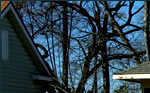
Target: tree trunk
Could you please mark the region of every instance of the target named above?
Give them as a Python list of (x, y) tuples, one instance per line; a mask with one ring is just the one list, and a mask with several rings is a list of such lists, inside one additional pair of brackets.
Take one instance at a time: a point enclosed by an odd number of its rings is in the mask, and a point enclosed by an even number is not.
[(150, 2), (149, 1), (145, 1), (144, 4), (144, 29), (145, 43), (146, 49), (147, 61), (150, 61), (150, 41), (149, 38), (150, 40), (149, 35), (149, 6)]
[(108, 21), (108, 17), (106, 13), (104, 17), (103, 30), (102, 31), (103, 35), (102, 40), (102, 46), (101, 51), (102, 55), (101, 53), (102, 57), (102, 66), (103, 80), (104, 93), (109, 93), (110, 92), (109, 89), (110, 91), (110, 87), (109, 72), (109, 66), (108, 62), (107, 49), (107, 40), (104, 38), (107, 34), (107, 29)]
[(140, 62), (139, 57), (138, 55), (134, 49), (129, 42), (129, 41), (125, 36), (125, 35), (120, 27), (119, 23), (117, 22), (116, 21), (110, 10), (106, 1), (102, 1), (103, 6), (104, 5), (106, 13), (110, 19), (111, 22), (113, 27), (117, 29), (116, 30), (122, 40), (124, 44), (128, 46), (129, 47), (126, 47), (131, 53), (135, 55), (134, 58), (137, 64), (141, 64), (141, 60)]
[(101, 50), (102, 54), (102, 62), (103, 62), (102, 66), (103, 80), (104, 93), (109, 93), (110, 87), (109, 73), (109, 67), (107, 57), (107, 53), (106, 42), (103, 43), (102, 52)]
[(68, 59), (69, 61), (68, 54), (68, 19), (67, 10), (67, 6), (64, 5), (63, 8), (63, 46), (62, 44), (63, 48), (63, 82), (66, 90), (68, 90)]

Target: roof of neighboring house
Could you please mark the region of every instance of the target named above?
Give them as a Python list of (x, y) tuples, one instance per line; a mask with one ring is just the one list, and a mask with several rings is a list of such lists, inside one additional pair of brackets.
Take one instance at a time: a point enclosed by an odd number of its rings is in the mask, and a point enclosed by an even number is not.
[[(1, 1), (1, 5), (2, 4), (4, 5), (0, 7), (4, 7), (3, 8), (3, 9), (1, 8), (1, 18), (5, 17), (3, 16), (7, 16), (7, 17), (10, 21), (10, 22), (13, 26), (14, 29), (15, 27), (16, 32), (23, 43), (23, 45), (26, 49), (31, 57), (34, 61), (34, 63), (40, 72), (41, 73), (44, 75), (47, 74), (45, 75), (52, 76), (56, 74), (53, 72), (52, 71), (49, 67), (45, 60), (42, 58), (40, 53), (37, 49), (37, 48), (34, 43), (30, 36), (28, 31), (19, 15), (16, 10), (14, 4), (13, 6), (13, 2), (9, 1), (11, 2), (7, 1)], [(7, 4), (4, 4), (5, 3)]]
[(150, 61), (149, 61), (147, 62), (146, 62), (142, 64), (140, 64), (136, 66), (122, 71), (115, 73), (115, 75), (120, 74), (120, 75), (127, 74), (150, 74)]
[(146, 79), (150, 79), (150, 61), (146, 62), (144, 62), (144, 63), (133, 67), (119, 72), (115, 73), (114, 73), (113, 77), (114, 79), (123, 80), (132, 81), (139, 82), (141, 80)]
[(1, 12), (7, 7), (10, 2), (11, 1), (1, 1)]

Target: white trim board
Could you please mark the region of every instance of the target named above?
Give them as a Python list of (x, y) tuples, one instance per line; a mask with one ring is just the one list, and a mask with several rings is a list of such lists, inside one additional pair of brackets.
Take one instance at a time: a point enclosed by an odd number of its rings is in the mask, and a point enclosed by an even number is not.
[(136, 79), (134, 80), (139, 79), (150, 79), (150, 74), (126, 74), (122, 75), (113, 75), (113, 79), (120, 80), (133, 80)]

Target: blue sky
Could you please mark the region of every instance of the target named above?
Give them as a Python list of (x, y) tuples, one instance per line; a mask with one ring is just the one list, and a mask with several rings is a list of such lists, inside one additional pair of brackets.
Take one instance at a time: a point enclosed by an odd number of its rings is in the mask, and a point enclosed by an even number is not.
[[(110, 72), (111, 72), (110, 74), (111, 88), (111, 93), (113, 93), (113, 90), (118, 87), (119, 84), (120, 86), (120, 81), (116, 80), (113, 80), (112, 77), (113, 72), (115, 72), (118, 70), (111, 69)], [(138, 23), (143, 21), (142, 20), (142, 16), (144, 16), (144, 12), (142, 11), (134, 17), (133, 18), (132, 22), (135, 24), (140, 24)], [(131, 39), (133, 40), (131, 41), (138, 40), (143, 40), (144, 36), (142, 31), (139, 33), (135, 33), (134, 36), (135, 35), (133, 39), (132, 36), (132, 35), (128, 35), (127, 37)], [(46, 46), (47, 46), (46, 40), (44, 40), (45, 38), (45, 36), (40, 36), (36, 39), (35, 40), (36, 43), (41, 43)], [(136, 1), (135, 5), (133, 9), (133, 12), (137, 10), (138, 8), (144, 4), (144, 2), (142, 1)], [(125, 13), (126, 15), (128, 12), (128, 8), (124, 7), (125, 8), (121, 8), (120, 11), (121, 12)], [(99, 85), (101, 85), (102, 81), (102, 76), (99, 76), (99, 79), (101, 79)], [(123, 24), (123, 21), (121, 20), (115, 19), (117, 20), (121, 23), (119, 24)], [(79, 31), (78, 33), (76, 29), (72, 32), (76, 32), (72, 34), (75, 34), (79, 33)], [(85, 29), (84, 27), (84, 30), (88, 30), (87, 31), (91, 29), (90, 27), (89, 27)], [(80, 23), (77, 25), (81, 27), (84, 25)], [(73, 59), (74, 57), (72, 53), (72, 57), (69, 57)], [(127, 29), (127, 30), (132, 28), (129, 27), (125, 29)], [(131, 64), (131, 67), (135, 65), (136, 64)], [(55, 61), (63, 61), (61, 60), (55, 59), (57, 60)], [(114, 66), (118, 67), (118, 64), (114, 65)], [(58, 47), (55, 49), (57, 50), (60, 48)], [(30, 20), (28, 19), (26, 18), (26, 20)], [(140, 17), (141, 19), (140, 21), (139, 21)], [(78, 36), (80, 35), (76, 35), (74, 36)], [(72, 44), (76, 44), (75, 42)], [(92, 12), (91, 15), (93, 15)], [(137, 37), (141, 36), (140, 37), (140, 38)], [(75, 51), (78, 52), (79, 52), (80, 51)], [(62, 54), (59, 55), (62, 56)], [(100, 68), (99, 72), (101, 70)], [(56, 55), (58, 54), (57, 52)], [(91, 82), (90, 80), (89, 83)], [(141, 23), (140, 25), (142, 25)], [(135, 44), (134, 46), (136, 46)], [(80, 53), (76, 53), (78, 54)], [(87, 87), (89, 87), (88, 85)]]

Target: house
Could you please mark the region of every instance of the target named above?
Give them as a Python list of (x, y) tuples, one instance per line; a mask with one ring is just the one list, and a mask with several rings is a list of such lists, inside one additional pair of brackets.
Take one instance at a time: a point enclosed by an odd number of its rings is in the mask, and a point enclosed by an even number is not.
[(142, 92), (143, 93), (149, 93), (150, 91), (150, 62), (149, 61), (144, 63), (131, 68), (127, 69), (126, 70), (115, 73), (114, 72), (113, 79), (119, 80), (123, 80), (133, 82), (140, 83), (141, 84)]
[(47, 64), (42, 58), (40, 54), (35, 45), (30, 37), (28, 32), (24, 25), (15, 8), (12, 1), (1, 1), (1, 8), (0, 33), (0, 93), (45, 93), (46, 89), (50, 85), (48, 84), (53, 82), (52, 78), (52, 72), (49, 68)]

